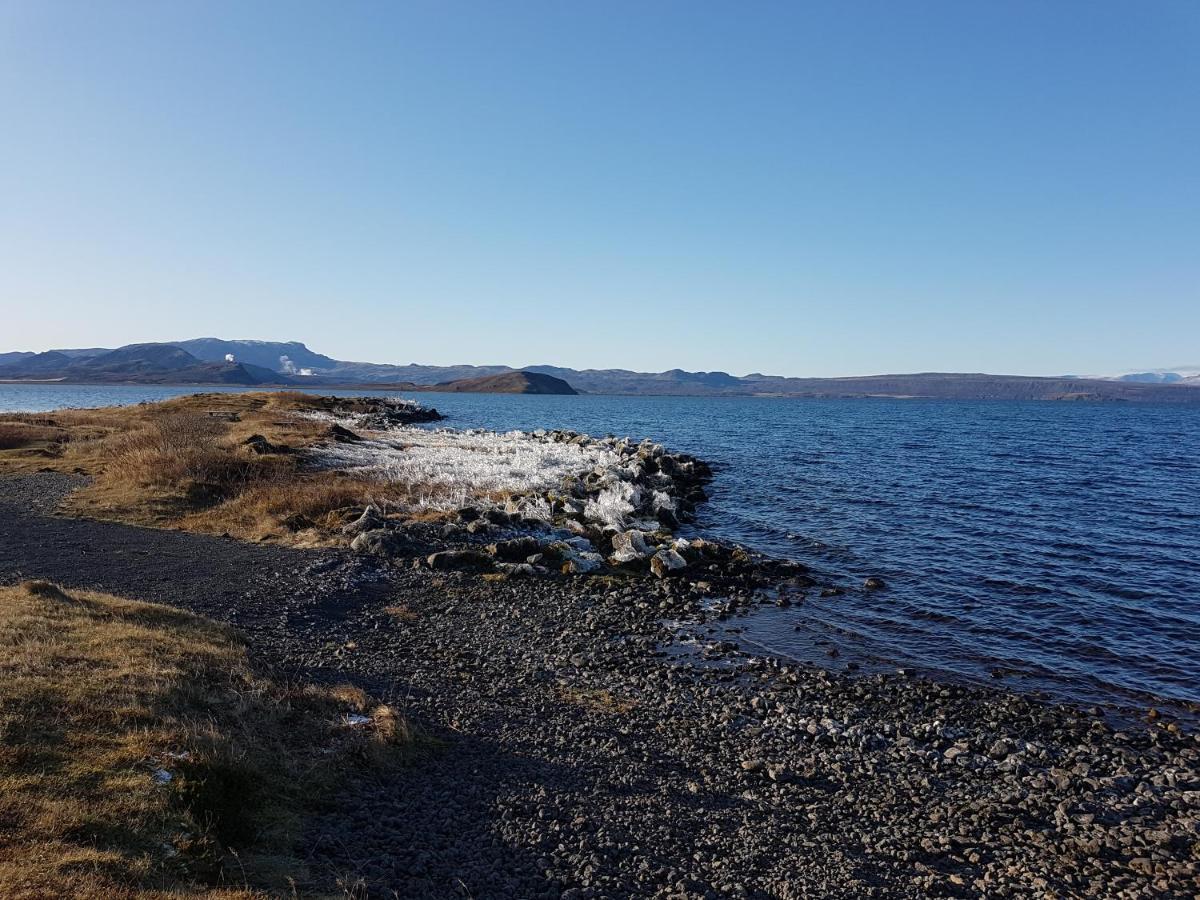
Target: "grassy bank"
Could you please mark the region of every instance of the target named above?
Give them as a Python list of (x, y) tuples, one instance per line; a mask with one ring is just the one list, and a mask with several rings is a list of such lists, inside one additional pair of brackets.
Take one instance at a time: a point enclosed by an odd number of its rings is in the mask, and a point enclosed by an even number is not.
[(315, 545), (329, 542), (344, 518), (371, 500), (406, 502), (408, 488), (355, 474), (307, 466), (302, 451), (330, 438), (330, 426), (303, 415), (355, 403), (285, 391), (191, 395), (157, 403), (123, 407), (0, 416), (0, 476), (48, 470), (89, 476), (91, 484), (72, 495), (65, 512), (147, 526), (179, 528), (256, 540), (269, 539), (292, 544)]
[(399, 765), (415, 746), (406, 723), (387, 707), (375, 706), (357, 689), (288, 685), (255, 672), (237, 635), (222, 626), (173, 608), (31, 582), (18, 587), (0, 587), (0, 896), (13, 898), (198, 896), (228, 899), (292, 893), (306, 884), (310, 876), (294, 852), (307, 810), (353, 768)]

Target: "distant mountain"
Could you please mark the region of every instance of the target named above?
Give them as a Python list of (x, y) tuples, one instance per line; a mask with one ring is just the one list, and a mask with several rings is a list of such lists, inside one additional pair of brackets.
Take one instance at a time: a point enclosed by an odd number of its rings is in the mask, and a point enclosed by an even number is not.
[(922, 373), (906, 375), (885, 375), (822, 379), (816, 378), (797, 379), (762, 376), (757, 380), (741, 379), (754, 387), (753, 393), (800, 397), (863, 398), (878, 397), (975, 400), (1050, 400), (1141, 401), (1180, 403), (1200, 403), (1200, 396), (1187, 384), (1151, 384), (1079, 378), (990, 375), (979, 373)]
[(75, 359), (86, 357), (92, 357), (111, 352), (111, 348), (87, 348), (65, 349), (58, 348), (53, 351)]
[(0, 365), (0, 372), (12, 369), (35, 374), (45, 372), (57, 371), (70, 365), (72, 361), (70, 357), (60, 351), (47, 351), (42, 353), (25, 354), (20, 360)]
[(301, 341), (277, 342), (253, 340), (226, 340), (215, 338), (200, 338), (176, 342), (172, 344), (205, 361), (222, 362), (231, 354), (235, 361), (261, 366), (283, 374), (305, 377), (317, 375), (347, 383), (381, 382), (431, 384), (517, 371), (508, 366), (474, 366), (470, 365), (442, 367), (384, 364), (338, 360), (311, 350)]
[(0, 361), (0, 379), (15, 380), (99, 383), (218, 384), (255, 385), (264, 384), (287, 384), (288, 379), (267, 368), (241, 363), (205, 362), (174, 345), (152, 343), (128, 345), (114, 350), (101, 350), (94, 353), (81, 354), (58, 351), (24, 355), (14, 360)]
[(1177, 383), (1185, 380), (1185, 376), (1175, 372), (1145, 372), (1141, 373), (1134, 373), (1118, 376), (1115, 380), (1124, 382), (1166, 384)]
[(543, 373), (528, 371), (518, 371), (482, 377), (458, 380), (432, 386), (419, 386), (424, 389), (446, 392), (499, 393), (557, 395), (574, 395), (578, 393), (567, 381)]
[[(692, 372), (676, 369), (651, 374), (621, 369), (574, 369), (545, 365), (524, 367), (396, 365), (343, 361), (315, 352), (302, 343), (202, 338), (171, 343), (131, 345), (117, 349), (59, 350), (42, 353), (6, 353), (0, 356), (0, 379), (202, 384), (289, 384), (317, 389), (338, 385), (376, 385), (439, 390), (516, 390), (541, 393), (546, 385), (532, 376), (539, 375), (566, 382), (569, 389), (592, 393), (650, 395), (826, 397), (845, 398), (887, 397), (986, 400), (1110, 400), (1200, 403), (1200, 377), (1193, 377), (1194, 369), (1140, 373), (1119, 378), (1036, 377), (957, 373), (927, 373), (836, 378), (792, 378), (756, 373), (740, 377), (724, 372)], [(519, 376), (512, 380), (491, 380), (495, 376)], [(465, 380), (476, 387), (460, 386)]]
[(190, 353), (172, 345), (151, 343), (129, 345), (97, 355), (72, 360), (71, 365), (93, 371), (130, 372), (147, 372), (176, 371), (196, 366), (200, 361)]
[(251, 340), (225, 340), (214, 338), (199, 338), (177, 342), (172, 345), (181, 348), (200, 360), (208, 362), (224, 362), (229, 355), (233, 356), (235, 362), (246, 363), (282, 373), (295, 374), (301, 369), (330, 369), (339, 365), (339, 361), (310, 350), (301, 342), (274, 342)]
[[(275, 354), (280, 349), (293, 351), (295, 360), (315, 362), (329, 358), (309, 352), (302, 344), (275, 344), (202, 339), (188, 343), (210, 356), (222, 353), (218, 360), (209, 361), (199, 358), (178, 344), (151, 343), (127, 345), (117, 349), (84, 354), (50, 351), (42, 353), (7, 353), (0, 360), (0, 380), (48, 382), (171, 384), (289, 385), (298, 384), (318, 388), (338, 379), (284, 373), (237, 359), (238, 355), (259, 358)], [(397, 385), (404, 389), (460, 392), (540, 394), (576, 394), (575, 390), (563, 380), (537, 372), (507, 371), (500, 374), (445, 382), (434, 385), (407, 383)], [(297, 369), (292, 353), (278, 354), (276, 364)]]
[(432, 384), (519, 371), (511, 367), (501, 365), (489, 366), (462, 365), (456, 366), (426, 366), (417, 364), (397, 365), (354, 362), (340, 362), (328, 369), (316, 369), (314, 374), (346, 382), (408, 382), (420, 384)]
[(567, 380), (579, 390), (595, 393), (646, 394), (673, 394), (748, 393), (745, 389), (746, 381), (724, 372), (691, 372), (675, 369), (660, 373), (640, 373), (623, 369), (581, 370), (549, 366), (529, 366), (525, 371), (540, 372)]

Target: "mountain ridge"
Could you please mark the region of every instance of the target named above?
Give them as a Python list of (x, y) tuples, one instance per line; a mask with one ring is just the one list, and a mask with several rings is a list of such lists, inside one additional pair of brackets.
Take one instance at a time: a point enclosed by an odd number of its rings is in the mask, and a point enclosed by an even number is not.
[[(1107, 400), (1200, 403), (1200, 378), (1184, 377), (1177, 380), (998, 375), (983, 373), (920, 373), (818, 378), (798, 378), (757, 373), (738, 377), (722, 371), (690, 372), (677, 368), (651, 374), (623, 369), (578, 369), (541, 364), (518, 368), (502, 365), (427, 366), (414, 363), (403, 365), (343, 361), (315, 352), (299, 341), (283, 342), (197, 338), (184, 341), (125, 345), (118, 349), (55, 350), (38, 353), (17, 351), (0, 354), (0, 380), (54, 380), (77, 379), (104, 383), (134, 380), (145, 383), (250, 384), (307, 386), (315, 389), (343, 385), (419, 390), (445, 391), (448, 384), (472, 380), (483, 383), (481, 390), (510, 392), (502, 376), (534, 374), (560, 380), (573, 392), (635, 395), (863, 398), (878, 397), (983, 400)], [(526, 377), (519, 392), (561, 392), (561, 388), (542, 391)]]

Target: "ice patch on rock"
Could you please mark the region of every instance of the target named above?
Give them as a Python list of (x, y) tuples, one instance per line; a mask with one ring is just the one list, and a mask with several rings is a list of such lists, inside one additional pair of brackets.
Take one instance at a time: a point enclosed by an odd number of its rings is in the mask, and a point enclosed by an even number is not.
[[(545, 441), (521, 431), (498, 433), (479, 430), (428, 430), (407, 425), (373, 433), (374, 440), (324, 446), (314, 451), (313, 458), (320, 465), (352, 471), (375, 479), (407, 485), (412, 489), (415, 509), (452, 510), (486, 498), (497, 499), (544, 492), (559, 487), (566, 478), (578, 478), (599, 468), (612, 469), (622, 461), (618, 453), (609, 447)], [(609, 519), (632, 513), (630, 485), (622, 483), (626, 491), (603, 502), (598, 510)], [(521, 514), (527, 518), (549, 522), (551, 509), (544, 499), (531, 497)]]
[(619, 481), (605, 488), (585, 503), (584, 515), (588, 520), (623, 530), (641, 499), (640, 490), (631, 483)]

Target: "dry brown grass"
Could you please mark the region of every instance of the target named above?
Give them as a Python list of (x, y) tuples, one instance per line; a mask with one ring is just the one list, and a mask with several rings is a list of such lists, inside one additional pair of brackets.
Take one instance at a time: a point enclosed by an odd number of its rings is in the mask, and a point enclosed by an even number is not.
[[(244, 647), (229, 629), (173, 608), (72, 591), (41, 582), (0, 589), (0, 895), (6, 898), (199, 896), (223, 899), (293, 893), (308, 877), (292, 850), (309, 800), (331, 789), (346, 768), (398, 764), (414, 745), (406, 722), (390, 708), (375, 705), (357, 688), (294, 687), (278, 683), (251, 669)], [(370, 716), (370, 723), (348, 728), (343, 718), (352, 711)]]
[(51, 446), (66, 439), (66, 432), (62, 429), (21, 421), (0, 421), (0, 451), (37, 448), (44, 450), (54, 450)]
[(93, 482), (70, 497), (66, 512), (132, 523), (311, 545), (333, 542), (345, 515), (371, 501), (402, 504), (411, 501), (406, 487), (381, 483), (342, 472), (306, 468), (301, 453), (255, 453), (242, 442), (252, 435), (262, 435), (272, 444), (299, 451), (325, 439), (328, 428), (297, 413), (331, 408), (331, 399), (292, 392), (255, 392), (231, 394), (197, 394), (150, 405), (0, 416), (0, 454), (0, 474), (50, 470), (90, 475)]
[(400, 604), (385, 607), (384, 612), (401, 622), (408, 624), (418, 621), (420, 617), (416, 612), (406, 605)]
[(557, 691), (559, 699), (565, 702), (598, 712), (614, 714), (627, 714), (637, 707), (637, 702), (632, 699), (616, 695), (607, 689), (580, 687), (560, 686)]

